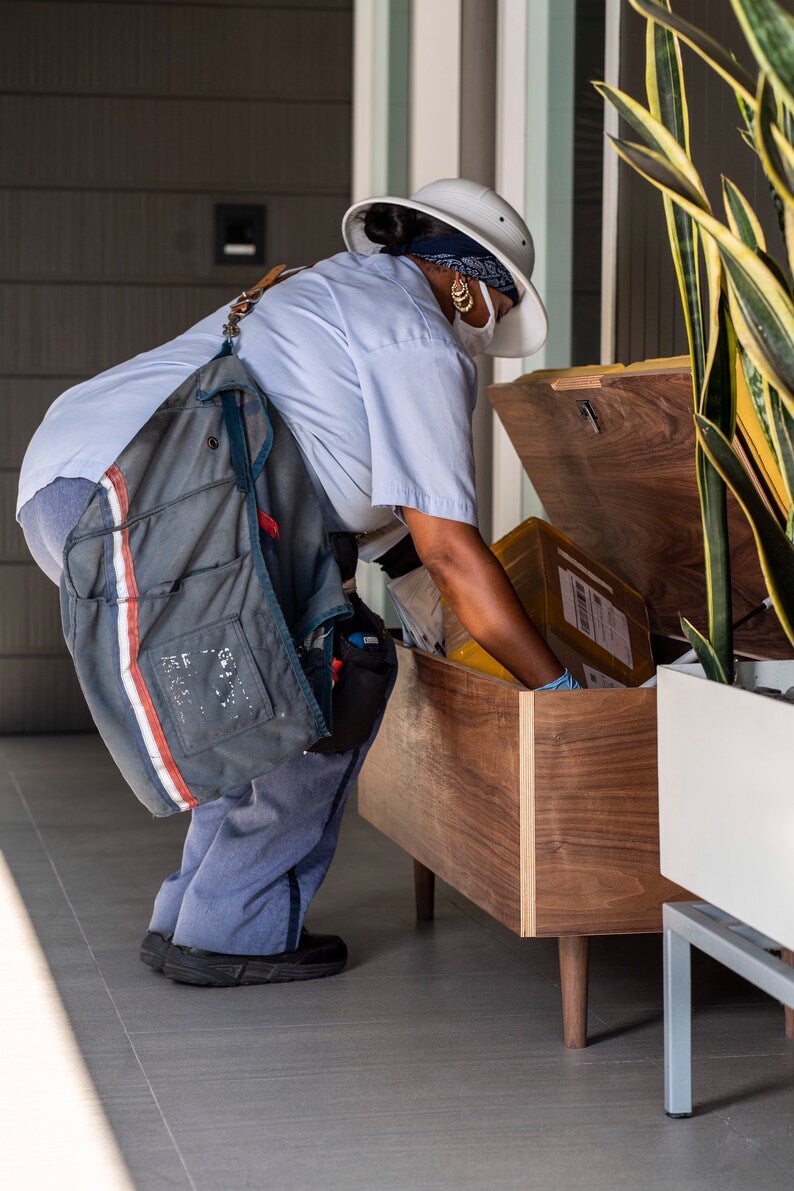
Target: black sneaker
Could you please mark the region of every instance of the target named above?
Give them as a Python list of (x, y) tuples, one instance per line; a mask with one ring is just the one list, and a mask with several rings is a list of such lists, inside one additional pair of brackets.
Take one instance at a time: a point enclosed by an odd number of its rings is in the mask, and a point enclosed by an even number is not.
[(169, 932), (150, 931), (144, 936), (139, 953), (140, 960), (157, 971), (161, 971), (167, 954), (172, 943), (173, 933)]
[(320, 978), (335, 975), (344, 968), (348, 955), (347, 948), (341, 937), (330, 935), (314, 935), (303, 929), (297, 950), (268, 955), (239, 955), (218, 953), (172, 944), (169, 950), (162, 970), (164, 975), (175, 981), (197, 985), (218, 987), (285, 982)]

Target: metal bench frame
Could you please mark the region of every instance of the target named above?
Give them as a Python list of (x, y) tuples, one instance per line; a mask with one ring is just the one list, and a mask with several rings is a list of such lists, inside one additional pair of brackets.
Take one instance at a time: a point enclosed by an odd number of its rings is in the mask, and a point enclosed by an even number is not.
[(781, 959), (768, 952), (782, 950), (780, 944), (713, 906), (703, 902), (664, 903), (663, 910), (664, 969), (664, 1049), (665, 1111), (673, 1118), (692, 1117), (691, 990), (691, 946), (695, 946), (789, 1008), (794, 1010), (794, 969)]

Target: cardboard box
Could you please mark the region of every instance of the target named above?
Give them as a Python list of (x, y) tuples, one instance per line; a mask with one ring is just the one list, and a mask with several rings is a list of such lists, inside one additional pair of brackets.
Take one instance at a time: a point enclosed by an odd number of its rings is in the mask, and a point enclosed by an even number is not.
[[(654, 673), (648, 614), (643, 597), (548, 523), (538, 518), (528, 519), (491, 547), (506, 571), (526, 611), (553, 652), (585, 689), (639, 686)], [(515, 683), (514, 677), (471, 638), (450, 608), (444, 607), (446, 656), (454, 662)]]

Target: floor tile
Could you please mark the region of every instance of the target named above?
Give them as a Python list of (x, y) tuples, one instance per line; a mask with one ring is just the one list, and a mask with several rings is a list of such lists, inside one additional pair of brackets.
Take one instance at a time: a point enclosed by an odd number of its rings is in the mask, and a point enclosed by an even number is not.
[(794, 1051), (783, 1036), (781, 1011), (774, 1003), (706, 957), (694, 956), (694, 1079), (696, 1116), (673, 1122), (663, 1112), (660, 935), (592, 940), (590, 1046), (581, 1052), (563, 1049), (556, 940), (521, 940), (439, 881), (434, 922), (416, 923), (411, 860), (351, 810), (345, 817), (337, 859), (311, 910), (310, 926), (343, 934), (352, 950), (349, 969), (332, 980), (267, 988), (201, 989), (173, 984), (140, 963), (136, 954), (160, 880), (177, 866), (187, 821), (182, 815), (156, 821), (135, 802), (95, 736), (0, 739), (0, 846), (17, 881), (87, 1066), (136, 1185), (142, 1191), (229, 1191), (230, 1187), (274, 1191), (580, 1191), (777, 1191), (794, 1186)]
[(148, 1084), (136, 1087), (106, 1088), (102, 1090), (103, 1107), (137, 1191), (195, 1191), (196, 1185), (157, 1103)]
[(344, 973), (333, 978), (333, 993), (324, 981), (293, 985), (225, 989), (204, 989), (171, 983), (138, 966), (143, 975), (134, 975), (135, 963), (128, 958), (104, 958), (99, 956), (103, 971), (127, 1027), (130, 1031), (148, 1029), (155, 1023), (172, 1031), (214, 1029), (220, 1020), (233, 1026), (267, 1023), (274, 1018), (286, 1026), (328, 1022), (388, 1020), (410, 1018), (443, 1022), (448, 1017), (474, 1025), (479, 1017), (523, 1013), (559, 1013), (559, 997), (554, 989), (523, 974), (428, 976), (365, 979)]
[[(694, 1007), (692, 1022), (692, 1051), (695, 1058), (754, 1056), (776, 1054), (794, 1057), (794, 1041), (785, 1038), (783, 1006), (769, 998), (745, 1004), (703, 1004)], [(659, 1062), (664, 1059), (664, 1024), (661, 1010), (623, 1008), (618, 1010), (599, 1008), (594, 1014), (598, 1021), (630, 1042), (641, 1053)]]
[(131, 1034), (139, 1058), (153, 1083), (174, 1080), (203, 1085), (210, 1080), (307, 1077), (326, 1078), (330, 1070), (336, 1075), (355, 1073), (366, 1079), (387, 1079), (393, 1066), (458, 1068), (465, 1077), (470, 1070), (484, 1067), (497, 1068), (502, 1062), (520, 1062), (530, 1065), (638, 1062), (638, 1053), (617, 1035), (604, 1045), (560, 1054), (561, 1014), (480, 1017), (464, 1032), (455, 1020), (421, 1020), (407, 1012), (405, 1019), (339, 1022), (288, 1027), (273, 1019), (255, 1028), (203, 1030), (199, 1046), (184, 1046), (186, 1034), (155, 1029)]
[(567, 1065), (546, 1069), (505, 1061), (466, 1072), (456, 1065), (426, 1063), (421, 1067), (392, 1063), (383, 1072), (337, 1072), (319, 1085), (316, 1076), (217, 1082), (205, 1089), (205, 1103), (210, 1107), (222, 1145), (211, 1145), (196, 1121), (181, 1086), (158, 1087), (158, 1093), (189, 1167), (203, 1171), (199, 1187), (220, 1190), (235, 1153), (240, 1186), (256, 1186), (257, 1171), (267, 1164), (269, 1185), (278, 1188), (473, 1188), (493, 1187), (568, 1191), (581, 1187), (661, 1190), (681, 1187), (722, 1188), (727, 1191), (789, 1187), (787, 1172), (754, 1145), (714, 1118), (701, 1124), (668, 1121), (660, 1109), (660, 1072), (647, 1064)]
[(734, 1132), (745, 1138), (787, 1170), (794, 1187), (794, 1052), (756, 1055), (714, 1055), (707, 1057), (694, 1056), (693, 1065), (693, 1121), (719, 1118), (724, 1120)]

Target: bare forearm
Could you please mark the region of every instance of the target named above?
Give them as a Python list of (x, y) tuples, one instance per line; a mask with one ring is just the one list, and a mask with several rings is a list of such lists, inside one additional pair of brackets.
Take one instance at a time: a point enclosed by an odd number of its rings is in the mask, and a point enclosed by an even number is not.
[(564, 668), (546, 644), (524, 610), (502, 566), (473, 528), (449, 522), (445, 540), (421, 531), (428, 526), (420, 524), (418, 533), (411, 525), (417, 550), (442, 594), (469, 633), (483, 648), (520, 681), (531, 688), (541, 686), (560, 677)]
[(476, 578), (465, 569), (449, 568), (435, 580), (442, 594), (469, 633), (484, 649), (520, 681), (531, 688), (541, 686), (559, 677), (564, 670), (525, 612), (502, 566), (491, 552), (480, 559)]

